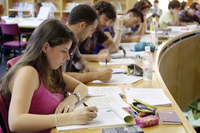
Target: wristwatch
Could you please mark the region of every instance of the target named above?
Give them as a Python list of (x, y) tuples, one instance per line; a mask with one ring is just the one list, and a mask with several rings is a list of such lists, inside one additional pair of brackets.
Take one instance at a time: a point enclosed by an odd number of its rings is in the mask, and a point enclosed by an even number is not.
[(80, 93), (76, 92), (78, 93), (73, 92), (72, 94), (71, 92), (71, 95), (75, 95), (77, 97), (78, 101), (78, 102), (82, 100)]

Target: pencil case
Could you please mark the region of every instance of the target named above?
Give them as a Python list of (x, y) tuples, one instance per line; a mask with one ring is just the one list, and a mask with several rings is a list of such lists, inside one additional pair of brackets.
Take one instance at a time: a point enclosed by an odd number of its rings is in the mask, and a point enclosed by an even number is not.
[[(158, 108), (152, 105), (150, 105), (137, 99), (132, 99), (136, 102), (133, 102), (131, 106), (140, 116), (144, 116), (155, 115), (157, 109)], [(139, 108), (138, 104), (139, 105), (142, 105), (146, 108)]]
[(127, 66), (128, 70), (128, 74), (138, 76), (143, 76), (143, 69), (137, 65), (136, 64), (132, 64)]
[(155, 125), (156, 125), (160, 122), (159, 121), (158, 117), (154, 116), (155, 115), (152, 115), (148, 116), (140, 118), (135, 118), (135, 121), (137, 125), (141, 127), (141, 128), (150, 126)]

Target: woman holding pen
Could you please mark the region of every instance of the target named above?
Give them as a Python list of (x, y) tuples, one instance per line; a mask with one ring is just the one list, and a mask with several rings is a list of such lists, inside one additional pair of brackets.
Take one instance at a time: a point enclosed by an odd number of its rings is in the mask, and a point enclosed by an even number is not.
[[(74, 35), (63, 23), (56, 19), (48, 19), (39, 25), (34, 31), (30, 39), (25, 52), (15, 65), (11, 67), (4, 77), (0, 80), (1, 88), (1, 95), (8, 105), (9, 107), (9, 127), (12, 132), (34, 132), (49, 133), (52, 128), (57, 126), (77, 124), (85, 124), (97, 117), (96, 112), (99, 110), (95, 107), (87, 107), (74, 111), (75, 104), (87, 95), (88, 90), (86, 86), (80, 82), (64, 74), (62, 68), (63, 63), (70, 58), (69, 54), (73, 51), (76, 46), (76, 38)], [(69, 91), (72, 95), (67, 95)]]

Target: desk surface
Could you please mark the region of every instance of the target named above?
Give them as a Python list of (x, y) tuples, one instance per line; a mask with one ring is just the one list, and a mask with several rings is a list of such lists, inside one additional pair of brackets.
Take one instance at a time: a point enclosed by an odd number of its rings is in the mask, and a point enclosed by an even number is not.
[[(144, 132), (153, 133), (194, 133), (195, 131), (193, 127), (191, 126), (189, 122), (183, 114), (181, 110), (172, 96), (166, 86), (159, 72), (158, 61), (160, 57), (160, 55), (163, 49), (166, 45), (171, 43), (170, 38), (169, 40), (162, 44), (158, 47), (159, 50), (154, 52), (153, 54), (154, 60), (154, 69), (153, 78), (152, 82), (141, 80), (135, 83), (131, 84), (123, 85), (118, 85), (124, 90), (126, 85), (127, 86), (134, 88), (163, 88), (163, 89), (165, 93), (168, 97), (172, 103), (172, 106), (168, 107), (158, 107), (158, 110), (165, 110), (172, 111), (176, 111), (183, 124), (181, 125), (162, 125), (159, 121), (159, 124), (154, 126), (148, 127), (143, 128)], [(97, 128), (93, 129), (86, 129), (67, 131), (63, 131), (61, 132), (68, 133), (72, 133), (70, 132), (77, 133), (79, 132), (84, 133), (88, 133), (93, 132), (98, 133), (102, 133), (102, 128)], [(105, 66), (101, 66), (96, 62), (92, 62), (93, 65), (98, 68), (105, 68)], [(126, 68), (126, 66), (108, 66), (111, 68)], [(51, 133), (58, 133), (58, 132), (55, 127), (51, 131)], [(142, 66), (142, 62), (137, 62), (138, 65)], [(127, 100), (125, 99), (124, 99), (125, 101)], [(94, 85), (97, 86), (99, 85)]]
[(39, 20), (35, 18), (8, 18), (8, 16), (5, 16), (1, 18), (7, 22), (5, 23), (12, 24), (17, 23), (20, 29), (21, 28), (35, 28), (41, 24), (44, 20)]

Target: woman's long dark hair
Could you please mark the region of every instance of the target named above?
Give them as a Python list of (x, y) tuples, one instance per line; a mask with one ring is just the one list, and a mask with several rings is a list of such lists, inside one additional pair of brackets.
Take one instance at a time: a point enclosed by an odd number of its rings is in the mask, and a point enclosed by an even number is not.
[(55, 70), (51, 69), (46, 57), (42, 50), (43, 46), (47, 41), (51, 47), (53, 47), (67, 43), (71, 40), (73, 42), (69, 52), (72, 52), (76, 45), (77, 41), (75, 36), (74, 35), (63, 23), (56, 19), (47, 19), (36, 28), (31, 36), (28, 44), (27, 45), (25, 53), (23, 55), (14, 66), (12, 66), (6, 74), (0, 81), (1, 87), (2, 87), (1, 92), (3, 98), (10, 98), (11, 94), (10, 91), (12, 87), (10, 83), (15, 73), (21, 68), (25, 66), (31, 66), (35, 68), (41, 75), (44, 84), (46, 88), (48, 88), (51, 92), (55, 93), (59, 92), (63, 94), (65, 94), (65, 87), (66, 85), (63, 78), (62, 71), (63, 73), (62, 66)]

